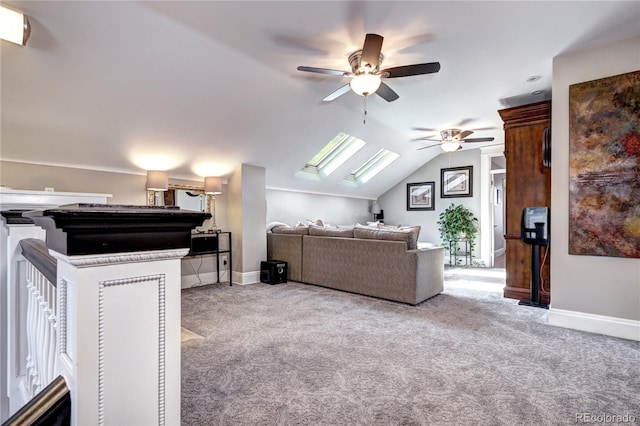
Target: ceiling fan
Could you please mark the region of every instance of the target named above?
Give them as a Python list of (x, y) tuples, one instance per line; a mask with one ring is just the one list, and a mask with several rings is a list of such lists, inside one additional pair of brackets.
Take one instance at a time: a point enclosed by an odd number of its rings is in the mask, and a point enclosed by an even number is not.
[(352, 77), (351, 81), (336, 90), (322, 100), (326, 102), (332, 101), (350, 90), (362, 96), (366, 96), (375, 93), (388, 102), (392, 102), (399, 98), (399, 95), (380, 79), (385, 78), (394, 78), (434, 73), (440, 71), (440, 62), (435, 62), (409, 65), (380, 69), (384, 56), (381, 52), (383, 40), (382, 36), (375, 34), (366, 34), (363, 48), (350, 54), (348, 60), (351, 67), (351, 72), (331, 69), (302, 66), (298, 66), (297, 70), (301, 71), (333, 75), (344, 77)]
[[(494, 140), (494, 137), (474, 138), (467, 138), (475, 132), (469, 130), (451, 129), (448, 129), (440, 131), (441, 139), (433, 139), (433, 136), (418, 138), (412, 140), (417, 141), (425, 140), (428, 141), (438, 141), (439, 143), (426, 146), (416, 149), (420, 150), (437, 146), (440, 146), (443, 151), (447, 152), (451, 152), (462, 149), (462, 144), (469, 143), (490, 142)], [(430, 129), (418, 128), (414, 128), (414, 130), (428, 130)]]

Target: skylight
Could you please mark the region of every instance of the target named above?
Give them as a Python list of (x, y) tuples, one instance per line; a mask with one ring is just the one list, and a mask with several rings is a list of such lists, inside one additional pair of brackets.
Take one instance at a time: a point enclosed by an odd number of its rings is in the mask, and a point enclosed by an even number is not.
[(312, 173), (324, 177), (328, 176), (348, 159), (365, 145), (366, 142), (342, 132), (335, 137), (321, 150), (303, 167), (302, 172)]
[(399, 158), (399, 154), (390, 151), (385, 149), (381, 149), (361, 166), (353, 172), (346, 176), (345, 180), (352, 181), (358, 184), (364, 184), (398, 158)]

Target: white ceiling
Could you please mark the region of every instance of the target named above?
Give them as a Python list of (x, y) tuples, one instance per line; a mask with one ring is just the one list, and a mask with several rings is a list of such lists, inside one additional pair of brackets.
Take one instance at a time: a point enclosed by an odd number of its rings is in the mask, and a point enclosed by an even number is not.
[[(199, 175), (227, 175), (240, 163), (266, 167), (267, 187), (375, 198), (441, 152), (438, 147), (415, 151), (424, 144), (410, 139), (429, 135), (412, 127), (480, 129), (472, 137), (495, 137), (497, 142), (503, 142), (502, 125), (497, 109), (551, 98), (552, 57), (640, 34), (640, 1), (468, 2), (399, 2), (285, 1), (115, 2), (2, 1), (7, 5), (27, 13), (33, 32), (26, 48), (1, 41), (1, 159), (8, 160), (143, 174), (146, 169), (164, 167), (149, 163), (149, 157), (169, 157), (170, 178), (199, 179)], [(384, 67), (439, 61), (442, 69), (436, 74), (386, 80), (401, 98), (389, 104), (377, 96), (369, 97), (367, 124), (363, 125), (363, 98), (351, 92), (328, 104), (320, 101), (349, 79), (296, 71), (298, 65), (349, 70), (347, 55), (360, 48), (367, 32), (384, 35)], [(296, 171), (341, 130), (366, 141), (367, 145), (342, 167), (322, 182), (296, 178)], [(382, 147), (402, 155), (389, 168), (359, 188), (342, 185), (339, 181)], [(539, 81), (527, 83), (528, 76), (541, 76)], [(529, 95), (534, 90), (545, 91), (541, 96)]]

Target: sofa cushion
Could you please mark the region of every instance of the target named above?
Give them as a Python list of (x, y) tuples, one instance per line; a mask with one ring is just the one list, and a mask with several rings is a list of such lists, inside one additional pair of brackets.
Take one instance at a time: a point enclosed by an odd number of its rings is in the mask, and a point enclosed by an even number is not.
[(325, 236), (336, 237), (353, 238), (354, 236), (354, 228), (345, 226), (346, 227), (337, 227), (325, 226), (309, 225), (309, 235), (316, 236)]
[(408, 250), (417, 249), (417, 241), (415, 235), (411, 230), (405, 229), (374, 229), (367, 227), (360, 227), (356, 226), (354, 229), (354, 238), (370, 239), (385, 240), (402, 241), (406, 242)]
[(412, 240), (409, 245), (415, 248), (417, 248), (421, 226), (417, 225), (413, 226), (391, 225), (379, 224), (378, 227), (379, 229), (390, 230), (409, 230), (412, 234)]
[(272, 233), (281, 234), (289, 234), (308, 235), (309, 231), (308, 227), (293, 227), (285, 226), (279, 225), (281, 226), (276, 226), (271, 229)]

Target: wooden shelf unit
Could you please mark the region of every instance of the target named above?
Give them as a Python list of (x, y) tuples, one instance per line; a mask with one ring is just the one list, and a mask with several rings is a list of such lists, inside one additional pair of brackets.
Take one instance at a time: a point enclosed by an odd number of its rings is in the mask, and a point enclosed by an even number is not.
[[(498, 111), (504, 123), (505, 137), (506, 178), (505, 199), (506, 201), (505, 254), (506, 284), (503, 297), (519, 299), (530, 299), (531, 259), (531, 246), (521, 241), (520, 233), (522, 212), (525, 207), (546, 206), (551, 207), (551, 169), (543, 166), (543, 137), (545, 129), (551, 126), (551, 100), (505, 109)], [(542, 269), (540, 297), (541, 302), (550, 303), (549, 256), (544, 256), (549, 247), (541, 247), (540, 259), (545, 259)]]

